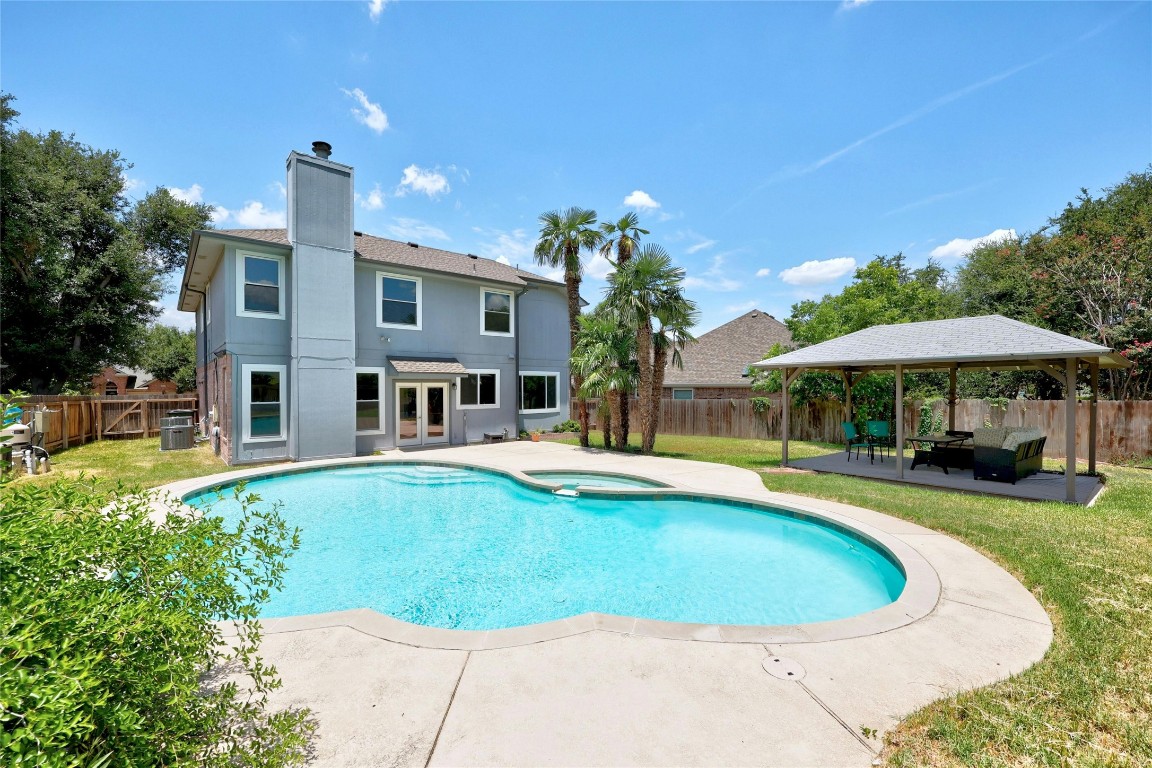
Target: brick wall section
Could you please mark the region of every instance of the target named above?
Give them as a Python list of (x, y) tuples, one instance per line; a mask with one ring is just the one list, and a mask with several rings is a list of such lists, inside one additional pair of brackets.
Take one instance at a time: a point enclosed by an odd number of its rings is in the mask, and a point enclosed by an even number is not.
[[(747, 399), (753, 397), (755, 393), (748, 387), (691, 387), (695, 399)], [(670, 400), (673, 396), (672, 387), (664, 387), (663, 397)], [(678, 389), (690, 387), (675, 387)]]

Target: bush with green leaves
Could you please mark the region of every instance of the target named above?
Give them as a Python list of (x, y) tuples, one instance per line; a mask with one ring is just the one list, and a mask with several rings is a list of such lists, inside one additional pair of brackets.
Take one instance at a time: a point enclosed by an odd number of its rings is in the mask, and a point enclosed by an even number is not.
[(559, 423), (554, 426), (552, 431), (555, 433), (572, 432), (580, 432), (580, 423), (572, 419)]
[[(0, 744), (0, 763), (13, 766), (288, 765), (303, 761), (312, 727), (305, 711), (268, 711), (268, 693), (280, 685), (275, 668), (263, 664), (257, 653), (260, 635), (256, 618), (261, 605), (282, 585), (286, 559), (298, 546), (298, 536), (273, 509), (261, 510), (258, 496), (237, 491), (244, 512), (232, 528), (217, 517), (170, 514), (157, 520), (149, 495), (81, 479), (50, 484), (8, 483), (0, 493)], [(235, 626), (237, 635), (225, 641), (223, 627)]]

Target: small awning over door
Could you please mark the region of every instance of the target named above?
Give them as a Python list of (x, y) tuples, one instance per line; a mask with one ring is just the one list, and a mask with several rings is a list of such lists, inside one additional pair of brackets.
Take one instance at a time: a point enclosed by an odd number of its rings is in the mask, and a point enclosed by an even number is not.
[(422, 374), (448, 376), (457, 376), (467, 373), (466, 369), (456, 358), (416, 356), (389, 356), (387, 360), (399, 374)]

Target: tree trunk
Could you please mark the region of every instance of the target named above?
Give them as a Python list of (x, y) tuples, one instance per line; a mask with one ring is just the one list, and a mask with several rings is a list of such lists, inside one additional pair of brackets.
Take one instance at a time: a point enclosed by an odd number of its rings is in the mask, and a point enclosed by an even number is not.
[(637, 330), (637, 359), (639, 371), (639, 398), (641, 430), (642, 438), (641, 451), (646, 454), (651, 452), (651, 447), (647, 441), (647, 436), (651, 430), (654, 434), (654, 423), (653, 416), (654, 406), (651, 396), (653, 373), (652, 350), (652, 330), (649, 318), (642, 317)]
[(604, 448), (610, 450), (612, 447), (612, 436), (615, 420), (613, 417), (611, 400), (607, 394), (602, 399), (598, 411), (598, 417), (600, 418), (603, 437)]
[[(579, 333), (580, 301), (579, 290), (581, 279), (579, 271), (579, 252), (567, 254), (567, 266), (565, 274), (567, 292), (570, 332), (570, 339), (569, 358), (576, 345)], [(583, 383), (583, 376), (573, 375), (570, 396), (575, 398), (578, 406), (578, 419), (580, 426), (580, 445), (585, 448), (589, 447), (589, 417), (586, 397), (578, 395)], [(576, 269), (572, 269), (572, 264), (576, 264)]]
[(650, 397), (652, 401), (652, 409), (650, 431), (647, 424), (643, 437), (646, 448), (644, 452), (649, 453), (653, 452), (657, 426), (660, 418), (663, 383), (665, 378), (665, 369), (667, 362), (667, 348), (662, 346), (658, 346), (654, 349), (653, 358), (653, 372)]
[(612, 420), (613, 433), (617, 450), (626, 450), (627, 443), (622, 422), (622, 415), (621, 406), (626, 400), (626, 396), (622, 396), (620, 391), (615, 389), (609, 389), (606, 394), (606, 401), (612, 414), (613, 422)]
[(617, 442), (618, 446), (622, 451), (628, 444), (630, 425), (629, 421), (630, 405), (630, 395), (626, 392), (621, 393), (617, 391), (617, 396), (619, 401), (618, 420), (620, 426), (618, 431)]

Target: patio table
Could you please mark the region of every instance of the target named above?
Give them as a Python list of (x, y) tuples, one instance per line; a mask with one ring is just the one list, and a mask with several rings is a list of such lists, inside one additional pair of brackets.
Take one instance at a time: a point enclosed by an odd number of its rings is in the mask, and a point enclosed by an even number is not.
[(945, 474), (949, 474), (947, 464), (943, 459), (943, 449), (963, 443), (967, 437), (951, 435), (924, 435), (906, 438), (906, 442), (911, 444), (915, 451), (910, 470), (914, 470), (920, 463), (929, 466), (936, 466), (942, 469)]

